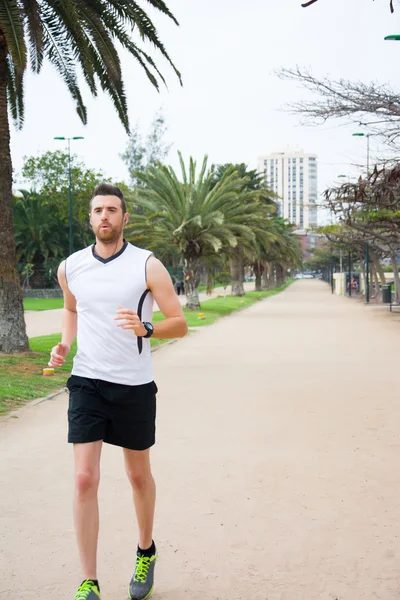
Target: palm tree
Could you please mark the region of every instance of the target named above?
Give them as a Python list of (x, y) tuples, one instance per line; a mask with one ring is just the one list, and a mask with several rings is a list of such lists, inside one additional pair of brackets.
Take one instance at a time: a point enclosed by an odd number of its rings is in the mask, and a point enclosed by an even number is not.
[(68, 237), (67, 232), (55, 211), (41, 195), (25, 190), (20, 190), (20, 195), (14, 198), (14, 220), (17, 260), (21, 263), (34, 265), (34, 272), (38, 277), (38, 281), (43, 280), (43, 263), (55, 258), (62, 259), (62, 249), (68, 245)]
[(126, 232), (136, 242), (144, 243), (162, 257), (174, 247), (178, 249), (184, 268), (185, 289), (188, 310), (196, 310), (200, 307), (198, 291), (200, 263), (211, 263), (218, 253), (237, 246), (239, 237), (255, 241), (255, 236), (249, 224), (254, 222), (254, 206), (245, 202), (250, 196), (250, 192), (243, 192), (245, 182), (235, 170), (229, 170), (215, 183), (214, 168), (207, 170), (207, 155), (204, 159), (198, 176), (195, 161), (190, 157), (189, 173), (179, 152), (182, 180), (181, 182), (172, 168), (160, 164), (149, 167), (145, 173), (136, 173), (144, 185), (137, 189), (136, 201), (145, 211), (145, 215), (136, 215), (131, 225), (127, 227)]
[(264, 184), (264, 176), (255, 170), (249, 170), (245, 163), (219, 165), (216, 171), (216, 182), (228, 171), (236, 171), (243, 180), (243, 193), (247, 194), (245, 202), (253, 204), (253, 210), (248, 217), (247, 224), (249, 229), (245, 231), (238, 231), (238, 245), (229, 251), (229, 258), (232, 283), (231, 296), (245, 296), (244, 285), (244, 261), (253, 261), (257, 264), (259, 255), (263, 248), (270, 245), (275, 239), (274, 227), (272, 226), (271, 217), (276, 211), (275, 194)]
[(287, 221), (279, 217), (273, 217), (273, 225), (276, 235), (276, 239), (269, 248), (265, 248), (261, 255), (262, 265), (262, 271), (261, 275), (262, 283), (262, 289), (271, 289), (282, 284), (286, 277), (287, 269), (300, 267), (303, 261), (303, 256), (300, 243), (293, 231), (293, 226)]
[[(146, 12), (133, 0), (64, 0), (60, 3), (49, 0), (0, 0), (0, 209), (2, 217), (0, 232), (0, 352), (15, 352), (28, 350), (23, 313), (22, 296), (17, 272), (12, 209), (12, 169), (10, 149), (9, 110), (17, 127), (22, 127), (24, 114), (24, 93), (23, 82), (28, 60), (27, 55), (29, 50), (31, 67), (34, 72), (39, 73), (45, 57), (53, 64), (66, 84), (75, 103), (77, 112), (83, 123), (87, 123), (87, 112), (78, 83), (77, 68), (81, 71), (92, 95), (96, 96), (99, 88), (109, 94), (121, 120), (127, 131), (129, 127), (126, 100), (117, 45), (127, 50), (139, 63), (155, 88), (164, 80), (152, 58), (131, 40), (130, 31), (135, 30), (144, 41), (151, 42), (168, 61), (180, 79), (179, 74), (159, 38), (157, 30)], [(163, 0), (147, 0), (148, 4), (157, 9), (177, 23)]]
[(248, 205), (251, 211), (247, 219), (246, 223), (248, 231), (236, 231), (237, 241), (237, 246), (233, 248), (228, 252), (230, 264), (230, 269), (232, 281), (232, 288), (231, 292), (232, 296), (241, 296), (245, 295), (244, 284), (244, 266), (247, 264), (254, 264), (259, 258), (264, 249), (270, 247), (276, 239), (277, 234), (272, 224), (270, 208), (262, 204), (257, 198), (257, 194), (255, 194), (252, 201)]

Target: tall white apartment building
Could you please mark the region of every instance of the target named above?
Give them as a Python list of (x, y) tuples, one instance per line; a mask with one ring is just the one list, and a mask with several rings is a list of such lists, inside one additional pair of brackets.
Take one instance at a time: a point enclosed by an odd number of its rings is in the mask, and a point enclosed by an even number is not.
[(317, 179), (317, 156), (313, 154), (307, 154), (302, 151), (274, 153), (259, 158), (258, 168), (260, 173), (264, 173), (266, 183), (278, 196), (279, 215), (287, 219), (300, 229), (307, 229), (317, 224), (317, 196), (318, 192)]

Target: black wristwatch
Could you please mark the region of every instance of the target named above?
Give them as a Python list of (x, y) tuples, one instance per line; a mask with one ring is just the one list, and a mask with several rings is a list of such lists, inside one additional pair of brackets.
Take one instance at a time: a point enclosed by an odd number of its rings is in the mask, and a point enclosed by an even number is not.
[(154, 328), (151, 322), (143, 322), (143, 324), (147, 332), (147, 333), (145, 336), (141, 336), (145, 338), (149, 338), (153, 335), (154, 331)]

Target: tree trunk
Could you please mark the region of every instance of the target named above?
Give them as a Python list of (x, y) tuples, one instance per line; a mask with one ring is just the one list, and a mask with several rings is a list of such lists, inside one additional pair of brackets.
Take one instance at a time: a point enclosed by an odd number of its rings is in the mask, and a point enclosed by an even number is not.
[(375, 273), (377, 280), (377, 293), (376, 297), (381, 299), (382, 297), (382, 293), (379, 289), (379, 279), (381, 284), (381, 285), (385, 285), (386, 281), (384, 272), (381, 264), (379, 259), (374, 251), (370, 249), (369, 254), (370, 252), (370, 256), (373, 266), (374, 264)]
[(209, 280), (207, 269), (204, 265), (201, 265), (199, 268), (199, 284), (202, 285), (208, 285), (208, 278)]
[(275, 263), (271, 263), (270, 267), (269, 276), (269, 288), (270, 290), (274, 290), (278, 285), (277, 267)]
[(186, 300), (186, 310), (200, 310), (199, 292), (198, 288), (199, 284), (199, 271), (200, 267), (198, 259), (193, 257), (187, 257), (184, 262), (184, 281)]
[(255, 291), (262, 291), (262, 277), (264, 269), (264, 264), (260, 261), (256, 261), (253, 266), (253, 268), (255, 276)]
[(277, 265), (276, 268), (276, 287), (280, 287), (282, 285), (283, 281), (283, 269), (281, 265)]
[(8, 117), (6, 85), (7, 81), (6, 66), (6, 45), (4, 35), (0, 32), (0, 209), (1, 213), (0, 234), (0, 353), (7, 353), (26, 352), (29, 348), (23, 309), (23, 296), (18, 274), (17, 267), (13, 220), (12, 199), (12, 169), (10, 147), (10, 135)]
[(245, 294), (243, 283), (243, 263), (240, 248), (235, 248), (230, 258), (230, 269), (231, 273), (232, 283), (231, 296), (244, 296)]
[(263, 270), (261, 274), (261, 287), (262, 291), (267, 291), (269, 283), (268, 279), (269, 275), (269, 266), (267, 262), (263, 262)]
[(363, 279), (364, 285), (364, 289), (363, 296), (366, 296), (366, 265), (365, 261), (361, 261), (361, 267)]
[(274, 263), (267, 263), (269, 262), (265, 263), (265, 273), (263, 289), (267, 291), (272, 290), (275, 288), (274, 267)]
[(370, 257), (372, 261), (374, 264), (376, 271), (379, 276), (380, 281), (383, 286), (386, 282), (385, 275), (381, 264), (375, 252), (370, 249), (369, 254), (370, 252)]
[(395, 252), (391, 252), (391, 261), (393, 269), (395, 288), (395, 300), (397, 304), (399, 302), (400, 294), (400, 282), (399, 278), (398, 267), (396, 259), (396, 254)]
[(35, 262), (33, 265), (33, 272), (30, 279), (30, 284), (31, 288), (36, 289), (45, 289), (45, 280), (43, 262), (41, 263)]
[(379, 283), (375, 267), (373, 263), (371, 261), (370, 265), (371, 275), (371, 295), (370, 293), (371, 298), (375, 298), (374, 299), (378, 297), (379, 289)]

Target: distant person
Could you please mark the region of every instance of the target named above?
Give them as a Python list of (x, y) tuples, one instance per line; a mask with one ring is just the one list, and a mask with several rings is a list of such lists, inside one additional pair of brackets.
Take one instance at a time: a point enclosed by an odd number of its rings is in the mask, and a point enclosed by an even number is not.
[[(150, 251), (137, 248), (123, 239), (123, 229), (129, 218), (121, 190), (109, 184), (99, 184), (90, 202), (90, 223), (96, 239), (94, 244), (69, 256), (58, 268), (58, 278), (64, 294), (64, 307), (62, 339), (52, 350), (49, 365), (57, 368), (64, 363), (73, 341), (77, 335), (77, 351), (69, 380), (68, 441), (74, 445), (75, 472), (74, 520), (83, 578), (76, 595), (75, 600), (100, 600), (100, 590), (97, 569), (97, 550), (99, 525), (98, 494), (101, 449), (103, 442), (123, 447), (126, 472), (132, 487), (139, 535), (135, 566), (129, 587), (131, 600), (142, 600), (150, 596), (153, 590), (156, 547), (152, 537), (155, 502), (155, 485), (150, 466), (150, 447), (155, 443), (156, 385), (154, 381), (149, 338), (180, 338), (189, 330), (181, 306), (177, 299), (169, 273)], [(164, 321), (152, 325), (153, 297), (165, 317)]]
[(359, 285), (357, 280), (353, 275), (351, 278), (351, 288), (353, 292), (358, 293), (359, 287)]
[(184, 294), (184, 282), (181, 280), (179, 278), (176, 282), (175, 286), (178, 297), (181, 293)]

